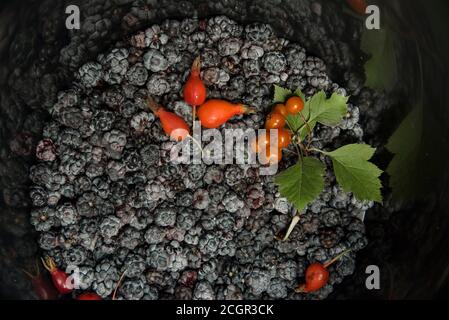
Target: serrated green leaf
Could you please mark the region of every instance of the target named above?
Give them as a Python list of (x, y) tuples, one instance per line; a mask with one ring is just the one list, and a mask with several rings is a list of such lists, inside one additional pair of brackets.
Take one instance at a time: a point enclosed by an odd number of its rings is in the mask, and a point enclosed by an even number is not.
[(340, 148), (332, 152), (322, 152), (331, 158), (337, 181), (342, 187), (345, 192), (352, 192), (357, 199), (375, 201), (381, 203), (382, 201), (381, 190), (381, 182), (379, 178), (382, 172), (378, 167), (369, 161), (372, 157), (376, 149), (366, 144), (351, 144)]
[(284, 103), (287, 98), (288, 97), (294, 93), (290, 90), (276, 85), (274, 85), (274, 96), (273, 103)]
[(304, 102), (306, 100), (305, 95), (300, 88), (297, 88), (294, 93), (297, 97), (298, 96), (303, 99)]
[[(348, 97), (342, 96), (334, 92), (328, 100), (324, 91), (320, 91), (308, 100), (306, 101), (302, 113), (302, 117), (300, 114), (293, 116), (289, 116), (287, 119), (293, 128), (294, 132), (298, 131), (302, 140), (313, 130), (317, 123), (320, 123), (327, 126), (335, 126), (339, 124), (348, 111), (347, 107)], [(303, 116), (307, 121), (307, 126), (304, 121)]]
[(364, 68), (365, 68), (366, 80), (365, 85), (376, 90), (389, 90), (393, 87), (397, 80), (397, 63), (395, 53), (395, 37), (393, 32), (388, 28), (384, 27), (378, 30), (371, 30), (365, 29), (362, 36), (361, 45), (361, 49), (366, 53), (371, 54), (371, 58), (366, 62)]
[(324, 173), (324, 166), (320, 161), (314, 158), (306, 157), (300, 162), (282, 172), (275, 177), (275, 182), (279, 187), (279, 191), (282, 197), (285, 197), (298, 211), (302, 211), (306, 205), (316, 199), (322, 191), (324, 187), (324, 181), (323, 177)]

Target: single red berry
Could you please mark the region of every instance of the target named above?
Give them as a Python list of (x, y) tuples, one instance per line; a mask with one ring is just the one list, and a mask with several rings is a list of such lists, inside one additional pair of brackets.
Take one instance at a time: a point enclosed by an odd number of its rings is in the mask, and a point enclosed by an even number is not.
[(234, 104), (230, 102), (224, 100), (216, 99), (211, 99), (202, 104), (198, 109), (198, 117), (201, 121), (201, 125), (205, 127), (210, 129), (219, 127), (225, 123), (234, 116), (243, 114), (252, 113), (254, 110), (242, 104)]
[(303, 99), (297, 96), (295, 96), (288, 99), (286, 104), (286, 108), (289, 114), (297, 114), (303, 110), (304, 108), (304, 103)]
[(183, 90), (183, 94), (185, 102), (192, 106), (197, 106), (201, 105), (205, 102), (207, 94), (206, 86), (204, 84), (200, 76), (200, 72), (201, 64), (199, 56), (194, 62), (191, 70), (190, 75), (185, 85)]
[(62, 294), (67, 294), (73, 291), (73, 287), (68, 279), (68, 275), (64, 272), (58, 269), (55, 264), (54, 260), (49, 257), (44, 258), (46, 259), (42, 259), (43, 264), (46, 269), (50, 272), (52, 279), (54, 285), (58, 292)]
[(77, 298), (77, 300), (102, 300), (102, 298), (98, 295), (96, 293), (92, 293), (88, 292), (90, 293), (86, 293), (80, 294)]
[(286, 123), (285, 117), (278, 113), (270, 113), (267, 118), (265, 123), (265, 127), (267, 130), (274, 129), (279, 129), (284, 127)]
[(273, 113), (278, 113), (282, 115), (285, 119), (288, 115), (288, 112), (286, 106), (283, 104), (276, 104), (272, 112)]
[(154, 114), (161, 121), (162, 127), (165, 133), (170, 136), (170, 138), (176, 141), (181, 141), (185, 139), (189, 134), (190, 129), (187, 123), (179, 116), (174, 113), (168, 111), (157, 103), (157, 102), (150, 97), (147, 97), (147, 104)]

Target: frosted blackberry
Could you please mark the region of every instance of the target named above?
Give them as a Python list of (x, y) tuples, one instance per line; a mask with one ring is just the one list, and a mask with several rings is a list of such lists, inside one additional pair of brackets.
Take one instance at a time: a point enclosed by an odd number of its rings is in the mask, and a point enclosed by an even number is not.
[(219, 65), (220, 63), (220, 58), (219, 54), (215, 49), (209, 48), (205, 48), (201, 54), (201, 59), (202, 67), (204, 68), (215, 67)]
[(62, 226), (67, 226), (73, 224), (75, 224), (78, 220), (78, 214), (75, 207), (71, 204), (67, 203), (62, 205), (59, 205), (56, 211), (56, 216)]
[(271, 277), (270, 272), (266, 270), (259, 269), (255, 268), (246, 278), (246, 283), (248, 287), (252, 294), (257, 295), (259, 295), (269, 289)]
[(169, 38), (166, 34), (162, 32), (161, 28), (157, 25), (153, 25), (152, 27), (148, 28), (145, 32), (145, 46), (150, 48), (153, 49), (159, 49), (168, 42)]
[(127, 141), (126, 134), (118, 130), (115, 130), (115, 129), (105, 133), (103, 137), (102, 143), (106, 148), (111, 157), (115, 159), (120, 158), (124, 148), (124, 145), (125, 147)]
[(267, 290), (267, 293), (271, 298), (276, 299), (284, 299), (286, 298), (288, 294), (288, 290), (289, 286), (288, 283), (281, 279), (277, 278), (271, 280), (270, 284)]
[(105, 238), (111, 238), (117, 235), (118, 234), (121, 227), (121, 222), (119, 221), (121, 220), (116, 217), (112, 216), (108, 216), (103, 219), (99, 226), (99, 230), (101, 235)]
[(219, 87), (221, 87), (225, 86), (230, 79), (230, 77), (228, 73), (222, 69), (216, 67), (212, 67), (212, 68), (205, 69), (202, 73), (202, 78), (205, 84), (210, 86), (215, 85)]
[(236, 54), (239, 52), (242, 45), (242, 41), (240, 39), (236, 38), (229, 38), (219, 42), (218, 47), (219, 54), (222, 56), (231, 56)]
[(217, 264), (217, 260), (210, 260), (206, 262), (205, 262), (200, 270), (199, 269), (198, 275), (198, 279), (201, 280), (205, 280), (211, 283), (213, 283), (218, 279), (219, 275)]
[(171, 267), (174, 257), (167, 252), (164, 246), (160, 245), (152, 245), (148, 250), (147, 259), (147, 263), (150, 267), (160, 271), (162, 271), (166, 270)]
[(213, 289), (210, 283), (205, 281), (199, 281), (195, 287), (193, 295), (193, 299), (196, 300), (214, 300), (215, 298), (215, 294)]
[(82, 264), (86, 259), (87, 258), (86, 251), (81, 247), (75, 246), (73, 247), (72, 247), (67, 250), (63, 251), (63, 257), (64, 261), (67, 266), (78, 266)]
[(144, 60), (144, 64), (145, 68), (146, 68), (152, 72), (157, 73), (155, 72), (165, 71), (169, 66), (168, 61), (162, 53), (158, 50), (154, 49), (150, 49), (144, 56), (143, 58)]
[(108, 131), (112, 129), (113, 124), (115, 120), (115, 116), (113, 112), (105, 110), (101, 110), (95, 115), (92, 121), (94, 128), (99, 131)]
[(58, 222), (55, 217), (56, 213), (55, 210), (48, 207), (47, 207), (40, 209), (36, 209), (31, 212), (31, 215), (30, 222), (34, 227), (37, 231), (49, 231), (53, 226), (57, 226)]
[(176, 300), (192, 300), (193, 293), (191, 288), (183, 286), (179, 286), (175, 288), (174, 296)]
[(235, 193), (231, 192), (230, 192), (225, 195), (225, 196), (222, 201), (222, 203), (227, 211), (231, 213), (235, 213), (236, 212), (244, 207), (244, 203)]
[(137, 86), (143, 86), (147, 82), (148, 76), (148, 72), (146, 68), (141, 63), (137, 63), (131, 67), (126, 74), (126, 81), (127, 79), (130, 84)]
[(162, 242), (165, 237), (166, 233), (167, 232), (163, 229), (157, 227), (151, 226), (153, 227), (149, 227), (145, 233), (144, 237), (146, 242), (150, 244), (156, 244)]
[(36, 207), (40, 207), (44, 206), (47, 202), (48, 198), (48, 193), (44, 188), (40, 187), (33, 187), (30, 192), (30, 196), (32, 203), (32, 205)]
[(261, 70), (261, 62), (260, 64), (259, 60), (245, 60), (243, 63), (243, 69), (245, 77), (248, 78), (252, 76), (256, 76), (260, 74)]
[(159, 146), (157, 145), (148, 145), (140, 149), (140, 153), (142, 160), (146, 166), (152, 166), (156, 164), (158, 164), (160, 157)]
[(264, 68), (270, 73), (276, 74), (280, 74), (283, 70), (284, 71), (287, 65), (287, 62), (284, 55), (282, 53), (276, 52), (270, 52), (264, 56), (263, 61)]
[(107, 166), (107, 173), (111, 181), (117, 181), (123, 179), (126, 173), (127, 172), (125, 163), (117, 161), (110, 161)]
[(94, 269), (88, 266), (80, 266), (78, 270), (78, 274), (79, 278), (78, 277), (79, 282), (78, 282), (80, 291), (81, 290), (88, 290), (91, 286), (95, 278), (95, 273)]
[(204, 176), (204, 182), (207, 184), (218, 184), (222, 182), (224, 175), (223, 176), (223, 171), (217, 166), (209, 166), (211, 167), (207, 167), (206, 172)]
[(77, 77), (80, 81), (82, 85), (83, 85), (87, 88), (91, 88), (97, 86), (103, 78), (104, 76), (104, 72), (101, 64), (94, 62), (89, 62), (85, 64), (78, 70)]
[(92, 284), (93, 290), (102, 297), (105, 298), (110, 295), (113, 291), (120, 277), (120, 275), (115, 264), (107, 260), (105, 260), (96, 265), (95, 270), (95, 278)]
[(110, 194), (110, 190), (109, 181), (104, 177), (98, 177), (92, 180), (92, 191), (93, 191), (100, 197), (104, 199), (108, 198)]
[(48, 251), (54, 249), (59, 246), (59, 242), (58, 238), (55, 233), (51, 232), (42, 232), (39, 237), (38, 241), (39, 245), (43, 250), (47, 250)]
[(186, 230), (190, 230), (195, 224), (197, 220), (196, 216), (191, 211), (187, 210), (185, 210), (178, 214), (176, 223), (178, 227), (183, 229)]
[(121, 90), (117, 87), (110, 87), (104, 91), (101, 98), (103, 101), (109, 108), (114, 109), (118, 108), (124, 101), (125, 100)]
[(121, 83), (127, 71), (129, 64), (127, 59), (129, 55), (129, 51), (123, 48), (121, 49), (113, 49), (110, 54), (106, 55), (99, 55), (98, 61), (104, 66), (105, 72), (104, 77), (105, 81), (112, 85)]
[(177, 214), (174, 208), (166, 207), (168, 208), (162, 208), (157, 211), (155, 218), (155, 223), (160, 226), (162, 227), (173, 226), (176, 222), (176, 216)]
[(218, 249), (219, 243), (219, 239), (216, 238), (214, 234), (208, 233), (201, 237), (198, 245), (200, 250), (203, 254), (212, 254)]
[(150, 95), (155, 96), (161, 96), (169, 92), (171, 89), (170, 83), (165, 79), (165, 76), (157, 74), (153, 74), (149, 79), (147, 83), (147, 88)]
[(216, 218), (217, 220), (217, 224), (219, 228), (227, 231), (231, 231), (234, 229), (235, 225), (235, 220), (233, 216), (231, 214), (227, 213), (222, 213)]
[(130, 122), (131, 127), (138, 133), (140, 133), (144, 132), (144, 130), (148, 128), (154, 120), (154, 115), (146, 112), (141, 112), (133, 116)]
[(119, 290), (119, 293), (124, 299), (129, 300), (140, 300), (144, 295), (144, 287), (145, 285), (143, 280), (139, 278), (132, 278), (134, 279), (124, 280)]
[(142, 298), (142, 300), (156, 300), (159, 298), (159, 294), (157, 289), (155, 287), (147, 286), (144, 289), (144, 295)]
[(336, 210), (329, 210), (326, 212), (321, 214), (321, 219), (327, 227), (332, 227), (337, 226), (341, 224), (341, 218), (340, 213)]
[[(94, 179), (98, 177), (103, 175), (105, 171), (105, 168), (103, 163), (90, 163), (86, 165), (85, 169), (85, 173), (86, 177), (90, 179)], [(98, 179), (93, 186), (93, 188), (96, 192), (98, 190), (98, 186), (97, 185)], [(90, 180), (91, 185), (92, 187), (92, 183)]]
[(250, 41), (252, 41), (256, 43), (263, 43), (265, 42), (274, 36), (274, 32), (271, 26), (266, 24), (258, 23), (252, 23), (254, 24), (247, 25), (245, 28), (245, 38)]
[(210, 200), (208, 191), (204, 189), (199, 189), (194, 193), (193, 200), (193, 205), (195, 209), (202, 210), (206, 209), (209, 206)]
[(54, 161), (56, 158), (56, 152), (55, 147), (52, 140), (50, 139), (44, 139), (39, 142), (36, 148), (36, 157), (41, 160), (44, 161)]
[(247, 45), (245, 44), (243, 48), (241, 50), (241, 57), (246, 60), (249, 59), (256, 60), (260, 58), (264, 55), (264, 50), (262, 47), (255, 45)]
[(141, 240), (142, 236), (140, 232), (136, 229), (131, 227), (126, 227), (121, 233), (119, 237), (119, 242), (121, 246), (130, 250), (132, 250), (142, 243)]
[(198, 19), (191, 19), (187, 18), (182, 21), (180, 25), (180, 31), (186, 34), (190, 34), (194, 32), (199, 26), (199, 22)]
[(364, 248), (368, 243), (367, 239), (364, 235), (363, 233), (356, 231), (355, 232), (351, 232), (347, 237), (347, 241), (349, 242), (350, 246), (354, 251), (358, 251)]

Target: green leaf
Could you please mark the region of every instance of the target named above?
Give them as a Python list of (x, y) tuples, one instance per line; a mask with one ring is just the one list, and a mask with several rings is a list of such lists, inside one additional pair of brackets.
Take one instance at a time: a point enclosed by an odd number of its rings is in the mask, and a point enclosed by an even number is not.
[(324, 182), (323, 178), (324, 172), (324, 165), (318, 160), (314, 158), (306, 157), (301, 161), (300, 161), (293, 166), (278, 174), (275, 178), (275, 182), (279, 187), (279, 191), (282, 197), (285, 197), (298, 211), (302, 211), (306, 205), (316, 199), (322, 191), (324, 187)]
[[(328, 100), (324, 91), (320, 91), (308, 100), (305, 102), (304, 109), (302, 112), (302, 116), (300, 114), (293, 116), (289, 116), (287, 119), (293, 128), (292, 128), (295, 132), (299, 130), (300, 136), (302, 140), (313, 130), (317, 123), (320, 123), (327, 126), (335, 126), (339, 124), (348, 111), (347, 104), (349, 98), (335, 93), (334, 92)], [(307, 126), (302, 118), (303, 116), (307, 121)]]
[(362, 200), (371, 200), (381, 203), (382, 201), (381, 190), (381, 182), (379, 178), (383, 171), (369, 161), (374, 154), (375, 148), (365, 144), (351, 144), (340, 148), (332, 152), (322, 152), (330, 157), (331, 157), (337, 181), (342, 187), (345, 192), (352, 192), (357, 199)]
[(386, 170), (390, 177), (390, 186), (392, 189), (392, 195), (394, 199), (401, 200), (406, 200), (414, 198), (416, 194), (421, 191), (419, 187), (424, 183), (417, 183), (420, 177), (416, 175), (416, 172), (422, 172), (422, 163), (428, 163), (428, 160), (423, 159), (423, 120), (422, 116), (423, 108), (421, 103), (414, 108), (402, 122), (394, 133), (390, 138), (386, 146), (389, 151), (395, 155)]
[(276, 85), (274, 85), (274, 96), (273, 103), (283, 103), (289, 96), (293, 94), (294, 93), (290, 90)]
[(378, 30), (371, 30), (365, 29), (362, 36), (361, 45), (361, 49), (366, 53), (371, 54), (371, 58), (366, 63), (364, 67), (365, 68), (366, 80), (365, 85), (376, 90), (389, 90), (394, 86), (397, 81), (397, 63), (395, 53), (395, 34), (388, 28), (384, 27)]

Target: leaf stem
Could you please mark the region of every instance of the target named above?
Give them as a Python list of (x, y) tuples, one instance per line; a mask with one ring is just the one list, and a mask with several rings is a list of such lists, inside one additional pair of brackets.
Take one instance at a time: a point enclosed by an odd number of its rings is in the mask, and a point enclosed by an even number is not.
[[(296, 143), (294, 144), (299, 158), (302, 159), (302, 154), (300, 149)], [(286, 121), (287, 125), (292, 132), (293, 132), (294, 136), (296, 136), (296, 134), (292, 127), (287, 118), (286, 117)], [(300, 144), (300, 141), (299, 142)]]
[(299, 222), (300, 220), (300, 212), (295, 209), (295, 214), (284, 237), (283, 236), (282, 241), (287, 241), (291, 234), (294, 229)]

